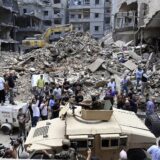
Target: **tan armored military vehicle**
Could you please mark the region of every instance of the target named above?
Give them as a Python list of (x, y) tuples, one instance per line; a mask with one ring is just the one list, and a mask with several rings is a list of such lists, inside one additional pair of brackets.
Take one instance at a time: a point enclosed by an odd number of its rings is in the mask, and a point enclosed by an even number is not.
[(146, 149), (151, 145), (156, 143), (156, 138), (148, 129), (138, 117), (132, 112), (116, 109), (110, 110), (106, 110), (105, 107), (100, 110), (89, 110), (83, 109), (80, 106), (72, 107), (68, 103), (60, 112), (60, 117), (52, 120), (42, 121), (39, 122), (36, 127), (31, 129), (26, 141), (25, 145), (29, 151), (38, 150), (58, 151), (61, 150), (62, 142), (63, 138), (68, 138), (72, 143), (77, 144), (78, 152), (84, 155), (86, 155), (89, 146), (92, 150), (92, 155), (96, 155), (102, 160), (118, 160), (120, 151), (123, 149), (128, 150), (137, 148), (141, 148)]

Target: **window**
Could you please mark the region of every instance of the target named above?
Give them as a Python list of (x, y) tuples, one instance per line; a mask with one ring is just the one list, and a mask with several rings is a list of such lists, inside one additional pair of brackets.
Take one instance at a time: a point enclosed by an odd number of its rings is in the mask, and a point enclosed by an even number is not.
[(27, 9), (23, 9), (23, 13), (27, 13)]
[(81, 29), (80, 25), (78, 28), (79, 32)]
[(44, 16), (48, 16), (48, 11), (44, 11)]
[(110, 24), (110, 17), (106, 17), (105, 19), (105, 23), (108, 24)]
[(78, 14), (78, 18), (81, 19), (81, 14)]
[(120, 140), (120, 146), (127, 146), (127, 137), (125, 136), (123, 137), (121, 137)]
[(43, 20), (43, 24), (46, 26), (51, 26), (52, 24), (53, 23), (49, 20), (45, 20), (44, 22)]
[(74, 18), (75, 16), (76, 15), (72, 14), (71, 13), (70, 18)]
[(103, 139), (102, 142), (102, 147), (106, 147), (104, 148), (109, 147), (109, 140), (107, 139)]
[(111, 147), (115, 147), (118, 146), (118, 139), (111, 139)]
[(84, 3), (85, 5), (89, 5), (90, 4), (90, 0), (85, 0)]
[(99, 26), (95, 26), (95, 31), (99, 31)]
[(106, 10), (106, 13), (110, 13), (111, 11), (110, 7), (109, 9), (108, 7)]
[(95, 0), (95, 4), (98, 5), (99, 4), (99, 0)]
[(61, 19), (54, 19), (54, 24), (61, 24)]
[(61, 0), (54, 0), (54, 4), (62, 3), (61, 2)]
[(60, 9), (54, 9), (54, 14), (59, 14), (60, 13)]
[(99, 13), (95, 13), (95, 18), (98, 18), (99, 17)]

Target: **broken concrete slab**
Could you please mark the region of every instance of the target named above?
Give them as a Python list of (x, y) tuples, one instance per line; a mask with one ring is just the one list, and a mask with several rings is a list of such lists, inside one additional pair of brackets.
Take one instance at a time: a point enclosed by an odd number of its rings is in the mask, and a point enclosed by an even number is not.
[(121, 64), (123, 65), (130, 70), (133, 71), (136, 69), (137, 69), (138, 66), (131, 60), (129, 60), (126, 62)]
[(124, 51), (124, 53), (128, 55), (137, 61), (141, 61), (142, 59), (142, 57), (138, 55), (133, 51)]
[(99, 58), (97, 60), (96, 58), (96, 62), (95, 60), (90, 66), (89, 64), (88, 68), (91, 72), (95, 72), (105, 61), (103, 59)]

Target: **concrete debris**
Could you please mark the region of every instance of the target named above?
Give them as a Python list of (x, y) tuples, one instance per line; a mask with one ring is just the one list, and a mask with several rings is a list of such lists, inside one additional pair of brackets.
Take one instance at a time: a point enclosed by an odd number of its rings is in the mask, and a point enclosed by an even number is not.
[(97, 60), (90, 65), (88, 67), (91, 72), (95, 72), (105, 61), (103, 59), (97, 58), (99, 59), (95, 59)]
[[(62, 84), (65, 77), (70, 81), (71, 85), (79, 80), (84, 84), (84, 92), (85, 98), (90, 98), (90, 95), (96, 94), (100, 94), (102, 92), (102, 88), (106, 86), (107, 81), (113, 76), (116, 78), (116, 82), (119, 83), (124, 76), (129, 76), (133, 84), (135, 84), (135, 71), (139, 65), (143, 68), (143, 67), (147, 66), (147, 73), (151, 74), (149, 81), (149, 85), (152, 90), (152, 95), (160, 96), (159, 87), (160, 89), (160, 65), (158, 56), (146, 50), (147, 47), (145, 46), (145, 52), (142, 52), (142, 55), (139, 54), (138, 48), (134, 50), (133, 46), (133, 41), (126, 43), (119, 41), (116, 42), (110, 41), (112, 39), (110, 33), (99, 42), (91, 38), (91, 36), (87, 33), (76, 33), (72, 32), (59, 41), (49, 45), (44, 48), (34, 50), (28, 53), (23, 55), (13, 54), (8, 56), (9, 53), (2, 53), (1, 61), (0, 65), (1, 69), (1, 75), (12, 70), (14, 70), (18, 76), (17, 84), (19, 96), (18, 94), (17, 99), (20, 100), (25, 100), (32, 95), (30, 95), (30, 90), (32, 89), (31, 80), (32, 75), (46, 74), (57, 83)], [(135, 88), (135, 92), (139, 94), (137, 90)], [(102, 46), (102, 41), (104, 43)]]
[(132, 71), (134, 71), (137, 67), (138, 66), (134, 63), (132, 62), (134, 61), (128, 60), (127, 62), (123, 63), (124, 66)]

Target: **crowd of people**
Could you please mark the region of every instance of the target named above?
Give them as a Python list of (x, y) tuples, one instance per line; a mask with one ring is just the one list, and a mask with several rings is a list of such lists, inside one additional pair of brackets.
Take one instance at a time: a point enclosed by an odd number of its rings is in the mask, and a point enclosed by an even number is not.
[[(32, 124), (32, 128), (36, 126), (38, 121), (41, 120), (53, 119), (59, 117), (60, 105), (65, 105), (67, 102), (72, 101), (76, 104), (83, 101), (84, 97), (83, 96), (83, 83), (79, 80), (72, 84), (65, 78), (63, 84), (61, 84), (54, 82), (49, 83), (45, 82), (43, 75), (40, 75), (40, 78), (37, 80), (36, 87), (32, 89), (31, 94), (32, 92), (33, 97), (28, 104), (28, 108), (30, 112)], [(136, 84), (132, 84), (127, 74), (126, 76), (125, 74), (120, 84), (122, 86), (117, 86), (116, 82), (114, 78), (107, 82), (104, 89), (105, 93), (103, 99), (105, 100), (109, 100), (112, 106), (116, 105), (118, 109), (128, 110), (137, 113), (139, 103), (139, 99), (137, 96), (137, 92), (135, 94), (135, 86), (137, 91), (140, 89), (140, 95), (144, 95), (146, 89), (148, 85), (148, 81), (149, 77), (144, 69), (141, 69), (141, 67), (138, 67), (135, 73)], [(14, 93), (14, 89), (16, 85), (16, 81), (17, 77), (14, 72), (5, 73), (3, 77), (0, 77), (0, 102), (3, 107), (7, 96), (10, 104), (15, 105), (14, 97), (15, 97)], [(17, 117), (19, 123), (20, 135), (25, 137), (25, 123), (27, 122), (27, 118), (25, 114), (21, 108)], [(146, 103), (146, 115), (150, 115), (154, 113), (156, 109), (155, 100), (154, 96), (151, 98), (147, 98)], [(94, 103), (94, 98), (92, 97), (93, 105)], [(120, 91), (117, 89), (120, 88)]]
[(13, 105), (15, 105), (14, 98), (15, 97), (14, 92), (15, 87), (16, 83), (17, 76), (16, 75), (14, 71), (10, 72), (5, 73), (1, 78), (0, 76), (0, 102), (2, 106), (3, 106), (6, 100), (6, 96), (10, 97), (9, 98), (9, 103)]

